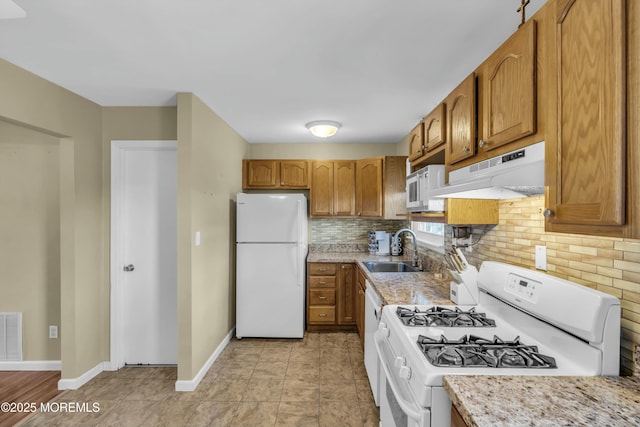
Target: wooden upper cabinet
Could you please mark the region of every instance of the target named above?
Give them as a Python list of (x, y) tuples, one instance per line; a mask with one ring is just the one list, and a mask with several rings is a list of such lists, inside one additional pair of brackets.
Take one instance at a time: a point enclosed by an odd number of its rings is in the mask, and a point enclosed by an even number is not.
[(476, 152), (476, 78), (473, 72), (455, 89), (449, 94), (445, 101), (446, 109), (446, 138), (448, 142), (446, 154), (446, 163), (450, 165), (460, 161), (474, 156)]
[(310, 196), (310, 214), (313, 216), (328, 216), (333, 215), (333, 198), (334, 184), (333, 161), (313, 161), (311, 174), (312, 176), (312, 182)]
[(415, 162), (423, 156), (425, 148), (423, 136), (423, 122), (421, 122), (409, 133), (409, 151), (408, 160), (411, 162)]
[(483, 107), (482, 115), (483, 119), (478, 145), (480, 151), (488, 151), (532, 134), (536, 132), (536, 36), (536, 20), (529, 20), (518, 31), (494, 52), (482, 66), (481, 98)]
[(243, 160), (243, 188), (248, 189), (276, 189), (280, 188), (285, 189), (308, 189), (310, 182), (310, 162), (307, 160)]
[(355, 185), (356, 175), (356, 165), (355, 161), (333, 161), (334, 172), (333, 195), (333, 214), (337, 216), (354, 216), (356, 212), (355, 201), (356, 189)]
[(276, 160), (250, 160), (242, 162), (246, 167), (245, 173), (246, 177), (246, 183), (245, 188), (271, 188), (276, 187), (278, 180), (278, 169)]
[(414, 167), (424, 162), (434, 154), (442, 150), (434, 151), (446, 142), (446, 111), (444, 103), (441, 103), (431, 112), (413, 129), (409, 135), (409, 154), (408, 159)]
[(374, 158), (370, 159), (357, 160), (356, 179), (356, 211), (358, 216), (373, 217), (381, 217), (383, 214), (383, 158)]
[(355, 161), (314, 161), (312, 164), (312, 180), (310, 197), (311, 208), (309, 213), (313, 216), (355, 216)]
[(551, 150), (547, 150), (547, 165), (557, 166), (547, 170), (547, 182), (549, 186), (547, 230), (615, 236), (620, 234), (625, 218), (626, 101), (626, 61), (625, 0), (562, 0), (557, 2), (555, 44), (557, 61), (554, 72), (557, 78), (557, 143)]
[(423, 122), (424, 142), (426, 152), (430, 152), (442, 145), (446, 142), (446, 125), (445, 127), (446, 117), (445, 104), (441, 103), (430, 113), (424, 118)]
[(299, 188), (309, 188), (309, 161), (303, 160), (280, 160), (280, 187)]

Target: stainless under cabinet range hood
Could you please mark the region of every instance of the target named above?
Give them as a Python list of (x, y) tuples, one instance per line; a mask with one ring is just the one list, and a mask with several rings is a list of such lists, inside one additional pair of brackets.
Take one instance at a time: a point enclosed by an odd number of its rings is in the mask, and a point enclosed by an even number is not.
[(545, 167), (545, 142), (541, 141), (532, 145), (485, 160), (467, 166), (449, 173), (449, 184), (439, 188), (430, 193), (428, 197), (456, 198), (465, 199), (504, 199), (519, 198), (544, 193)]

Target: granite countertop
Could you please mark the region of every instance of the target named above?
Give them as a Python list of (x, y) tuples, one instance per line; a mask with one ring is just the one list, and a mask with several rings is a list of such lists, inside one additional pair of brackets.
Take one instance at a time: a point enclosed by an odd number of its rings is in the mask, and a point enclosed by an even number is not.
[(500, 426), (628, 426), (640, 426), (640, 377), (572, 377), (550, 376), (484, 376), (448, 375), (444, 378), (444, 388), (469, 427)]
[(371, 273), (362, 263), (369, 261), (406, 261), (407, 257), (395, 256), (383, 256), (375, 255), (364, 252), (310, 252), (307, 258), (307, 262), (357, 263), (375, 290), (381, 298), (384, 305), (397, 304), (452, 305), (449, 296), (450, 278), (429, 272), (403, 273)]

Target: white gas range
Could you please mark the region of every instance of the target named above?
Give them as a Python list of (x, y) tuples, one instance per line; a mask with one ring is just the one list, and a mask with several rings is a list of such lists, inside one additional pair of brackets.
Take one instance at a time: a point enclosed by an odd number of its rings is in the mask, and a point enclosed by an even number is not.
[(450, 425), (451, 402), (442, 386), (443, 375), (538, 375), (577, 376), (614, 375), (619, 374), (620, 302), (613, 296), (542, 273), (496, 262), (484, 262), (478, 274), (479, 302), (476, 306), (406, 306), (390, 305), (384, 307), (375, 340), (381, 367), (380, 394), (381, 427), (409, 426), (442, 427)]

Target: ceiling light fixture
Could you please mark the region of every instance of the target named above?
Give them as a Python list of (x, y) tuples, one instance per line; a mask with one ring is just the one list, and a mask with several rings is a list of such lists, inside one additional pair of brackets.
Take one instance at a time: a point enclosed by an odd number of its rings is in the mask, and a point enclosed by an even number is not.
[(328, 138), (334, 136), (340, 128), (341, 124), (334, 121), (321, 120), (319, 121), (313, 121), (306, 124), (306, 127), (314, 136), (322, 138)]

